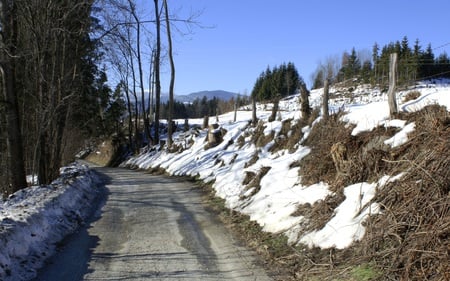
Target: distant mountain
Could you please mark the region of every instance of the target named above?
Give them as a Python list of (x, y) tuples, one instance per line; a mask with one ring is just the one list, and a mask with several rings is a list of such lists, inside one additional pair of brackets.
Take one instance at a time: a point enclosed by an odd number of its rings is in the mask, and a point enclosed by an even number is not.
[[(227, 101), (233, 98), (234, 97), (235, 98), (239, 95), (236, 93), (230, 92), (222, 90), (215, 90), (213, 91), (202, 91), (191, 93), (187, 95), (175, 95), (174, 98), (176, 101), (184, 103), (190, 103), (194, 101), (196, 98), (201, 99), (205, 96), (206, 96), (208, 100), (212, 99), (215, 97), (218, 99), (222, 100)], [(161, 93), (161, 103), (167, 103), (169, 99), (169, 97), (168, 93)], [(148, 92), (145, 92), (145, 103), (148, 104)]]
[(212, 91), (202, 91), (191, 93), (187, 95), (176, 95), (174, 99), (180, 102), (191, 102), (198, 98), (198, 99), (202, 99), (204, 96), (209, 100), (214, 98), (214, 97), (218, 99), (227, 101), (238, 96), (238, 94), (236, 93), (226, 91), (222, 90), (216, 90)]

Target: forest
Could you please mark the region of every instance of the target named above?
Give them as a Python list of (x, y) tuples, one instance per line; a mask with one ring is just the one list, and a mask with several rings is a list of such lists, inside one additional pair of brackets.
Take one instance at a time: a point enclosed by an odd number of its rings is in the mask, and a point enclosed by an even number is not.
[(9, 194), (20, 188), (27, 187), (25, 175), (38, 175), (40, 183), (48, 183), (59, 175), (60, 164), (69, 160), (80, 144), (77, 140), (84, 140), (90, 135), (98, 134), (103, 129), (102, 114), (108, 109), (110, 89), (106, 84), (106, 74), (98, 67), (101, 55), (98, 47), (99, 43), (90, 36), (92, 29), (99, 23), (92, 17), (93, 1), (2, 1), (1, 11), (1, 40), (0, 44), (1, 76), (1, 85), (2, 93), (0, 103), (1, 126), (0, 159), (0, 177), (3, 195)]
[(416, 39), (413, 46), (410, 45), (409, 40), (406, 36), (400, 41), (391, 42), (381, 47), (376, 42), (373, 46), (371, 56), (367, 56), (367, 53), (357, 52), (354, 47), (350, 52), (344, 52), (341, 57), (340, 60), (332, 57), (327, 58), (324, 63), (319, 64), (313, 76), (313, 84), (312, 88), (318, 88), (323, 87), (323, 82), (326, 78), (331, 82), (348, 82), (352, 83), (355, 78), (360, 82), (375, 85), (385, 86), (388, 82), (389, 64), (389, 57), (391, 53), (398, 53), (398, 66), (397, 70), (398, 84), (403, 85), (409, 85), (421, 80), (425, 80), (440, 77), (450, 77), (450, 58), (445, 52), (437, 56), (433, 53), (434, 48), (429, 43), (425, 49), (420, 44), (419, 39)]
[[(171, 16), (167, 1), (149, 1), (149, 6), (154, 8), (154, 17), (147, 22), (138, 17), (135, 0), (92, 0), (70, 1), (38, 0), (4, 0), (0, 7), (0, 83), (1, 87), (0, 110), (0, 193), (5, 197), (31, 184), (48, 184), (58, 176), (60, 167), (72, 161), (76, 153), (89, 142), (112, 135), (118, 136), (128, 134), (129, 143), (135, 144), (135, 137), (142, 128), (149, 128), (149, 116), (142, 102), (142, 110), (137, 109), (140, 96), (144, 100), (142, 41), (143, 25), (147, 23), (146, 33), (157, 34), (151, 42), (155, 104), (155, 135), (151, 136), (154, 143), (158, 143), (160, 80), (159, 70), (163, 47), (162, 40), (166, 41), (164, 57), (171, 58)], [(105, 69), (106, 65), (117, 70), (120, 80), (112, 91)], [(191, 19), (178, 20), (187, 25)], [(173, 85), (170, 94), (173, 103)]]

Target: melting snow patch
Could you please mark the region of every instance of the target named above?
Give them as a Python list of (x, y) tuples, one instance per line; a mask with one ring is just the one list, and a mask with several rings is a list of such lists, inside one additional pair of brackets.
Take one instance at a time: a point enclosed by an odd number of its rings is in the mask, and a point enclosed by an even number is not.
[(398, 179), (399, 177), (390, 178), (389, 176), (385, 176), (376, 183), (371, 184), (364, 182), (351, 185), (345, 188), (344, 193), (346, 198), (335, 210), (335, 216), (327, 223), (323, 229), (311, 232), (305, 235), (300, 239), (300, 243), (306, 244), (310, 247), (317, 246), (321, 248), (328, 248), (335, 247), (338, 249), (343, 249), (351, 245), (353, 241), (358, 241), (362, 239), (365, 233), (365, 228), (362, 224), (369, 215), (376, 214), (380, 212), (379, 204), (375, 203), (370, 203), (375, 195), (377, 187), (381, 187), (387, 183)]
[(407, 134), (413, 132), (415, 128), (415, 123), (411, 123), (406, 126), (399, 132), (389, 139), (387, 139), (384, 143), (387, 145), (389, 145), (394, 148), (402, 145), (406, 143), (408, 140)]

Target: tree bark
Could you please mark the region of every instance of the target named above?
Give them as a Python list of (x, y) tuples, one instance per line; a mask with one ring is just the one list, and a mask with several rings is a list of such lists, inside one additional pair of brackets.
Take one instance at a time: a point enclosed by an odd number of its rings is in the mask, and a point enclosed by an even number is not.
[(397, 60), (397, 53), (392, 53), (390, 56), (389, 80), (388, 99), (389, 108), (391, 117), (397, 113), (398, 113), (398, 111), (396, 97), (395, 93), (396, 83)]
[(167, 142), (169, 149), (172, 145), (173, 140), (172, 138), (174, 126), (172, 126), (173, 120), (174, 95), (175, 72), (175, 66), (173, 57), (173, 53), (171, 33), (169, 16), (168, 9), (167, 0), (164, 0), (164, 5), (166, 26), (168, 41), (168, 49), (170, 65), (171, 73), (169, 91), (169, 102), (168, 125), (168, 140)]
[(160, 110), (160, 97), (161, 93), (160, 70), (160, 65), (161, 43), (161, 34), (160, 29), (161, 25), (160, 18), (159, 4), (159, 0), (154, 0), (155, 15), (156, 21), (156, 41), (155, 62), (154, 60), (155, 68), (155, 117), (154, 128), (155, 132), (154, 135), (154, 143), (156, 146), (159, 142), (160, 137), (159, 134)]
[(148, 117), (151, 124), (154, 121), (153, 118), (154, 109), (153, 111), (154, 99), (153, 101), (154, 93), (154, 64), (155, 50), (152, 50), (152, 52), (150, 64), (149, 83), (149, 99), (148, 101), (149, 115)]
[(2, 86), (5, 97), (6, 105), (7, 147), (8, 160), (10, 172), (10, 185), (6, 192), (11, 194), (27, 186), (23, 150), (23, 142), (21, 130), (21, 122), (16, 87), (16, 66), (15, 62), (17, 55), (17, 37), (16, 6), (15, 1), (3, 1), (1, 8), (2, 18), (2, 31), (3, 35), (1, 59), (2, 61), (0, 66), (2, 78)]
[(306, 85), (302, 84), (300, 87), (301, 107), (302, 118), (305, 120), (308, 119), (311, 113), (311, 110), (309, 102), (309, 92), (306, 88)]
[(141, 24), (137, 15), (135, 7), (131, 0), (128, 0), (130, 6), (131, 14), (134, 19), (136, 23), (136, 54), (138, 66), (139, 78), (139, 82), (141, 93), (141, 104), (142, 116), (144, 123), (144, 131), (147, 138), (149, 142), (152, 142), (152, 139), (150, 131), (150, 126), (149, 119), (146, 113), (145, 102), (145, 93), (144, 88), (143, 73), (141, 53)]
[(255, 126), (256, 126), (257, 122), (258, 122), (257, 118), (256, 109), (256, 97), (252, 96), (252, 125)]

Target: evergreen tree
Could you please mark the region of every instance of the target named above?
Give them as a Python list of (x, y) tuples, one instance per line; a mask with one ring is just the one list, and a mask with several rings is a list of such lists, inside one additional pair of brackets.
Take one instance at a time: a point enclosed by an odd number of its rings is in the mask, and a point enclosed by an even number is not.
[(361, 67), (361, 63), (357, 55), (355, 48), (352, 48), (352, 50), (350, 54), (346, 53), (343, 54), (342, 63), (342, 68), (341, 68), (339, 76), (341, 81), (351, 79), (357, 77), (360, 73)]
[(370, 83), (372, 75), (372, 63), (368, 60), (363, 63), (360, 73), (361, 78), (364, 83)]
[(435, 68), (436, 75), (441, 75), (439, 76), (450, 78), (450, 59), (448, 55), (444, 52), (437, 57), (435, 64)]
[(324, 78), (325, 80), (324, 71), (321, 69), (319, 69), (316, 74), (314, 78), (313, 87), (311, 88), (315, 89), (322, 88), (324, 84)]
[(377, 43), (374, 43), (372, 50), (372, 57), (373, 69), (372, 82), (375, 83), (379, 83), (379, 66), (378, 68), (379, 62), (379, 47)]
[(419, 74), (420, 78), (429, 78), (434, 74), (434, 55), (432, 49), (431, 44), (429, 44), (426, 50), (422, 54), (420, 59), (421, 63), (420, 67), (419, 68)]
[(257, 78), (252, 91), (252, 96), (262, 101), (271, 101), (279, 99), (286, 96), (294, 94), (298, 89), (300, 84), (303, 83), (303, 79), (300, 76), (295, 66), (291, 61), (287, 64), (284, 63), (279, 66), (276, 66), (271, 69), (269, 67)]
[(421, 54), (421, 46), (419, 45), (419, 41), (417, 38), (413, 47), (412, 55), (411, 60), (412, 73), (411, 74), (412, 80), (414, 81), (416, 80), (419, 73), (420, 60)]
[(126, 109), (126, 103), (123, 97), (123, 84), (119, 83), (116, 87), (109, 102), (109, 106), (106, 110), (105, 115), (106, 132), (109, 134), (120, 134), (123, 120), (125, 115)]

